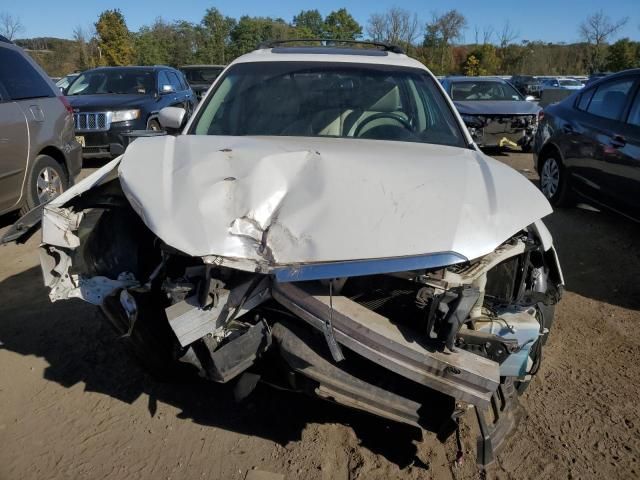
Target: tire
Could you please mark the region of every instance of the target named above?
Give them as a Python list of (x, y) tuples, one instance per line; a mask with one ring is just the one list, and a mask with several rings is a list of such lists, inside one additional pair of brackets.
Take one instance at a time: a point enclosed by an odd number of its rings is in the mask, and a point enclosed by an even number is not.
[(547, 153), (540, 161), (540, 189), (545, 196), (554, 207), (567, 207), (572, 205), (573, 201), (570, 187), (567, 180), (566, 171), (561, 161), (557, 152), (553, 151)]
[(25, 191), (25, 198), (20, 213), (23, 215), (40, 204), (48, 202), (66, 190), (68, 186), (68, 175), (64, 166), (53, 158), (47, 155), (38, 155), (33, 165), (29, 171)]
[(157, 131), (161, 131), (163, 129), (162, 128), (158, 120), (154, 119), (150, 119), (147, 126), (147, 130)]
[(177, 360), (179, 347), (161, 306), (161, 299), (152, 294), (133, 294), (138, 307), (138, 317), (131, 331), (129, 321), (125, 318), (119, 305), (120, 289), (105, 298), (99, 311), (102, 315), (114, 329), (119, 338), (125, 343), (125, 347), (128, 352), (147, 373), (157, 380), (166, 383), (177, 383), (190, 382), (198, 378), (194, 367)]

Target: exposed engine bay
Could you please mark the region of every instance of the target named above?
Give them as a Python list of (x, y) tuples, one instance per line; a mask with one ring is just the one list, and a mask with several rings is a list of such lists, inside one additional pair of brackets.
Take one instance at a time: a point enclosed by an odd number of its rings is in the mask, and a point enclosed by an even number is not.
[(480, 427), (478, 462), (484, 465), (493, 461), (493, 453), (517, 421), (517, 392), (523, 390), (539, 368), (542, 352), (553, 318), (553, 309), (560, 297), (563, 281), (554, 248), (544, 245), (544, 235), (536, 224), (519, 231), (489, 254), (476, 259), (435, 267), (378, 273), (372, 260), (369, 274), (297, 279), (295, 267), (285, 275), (276, 275), (274, 270), (238, 268), (215, 257), (192, 257), (166, 244), (147, 227), (125, 196), (119, 180), (105, 175), (102, 183), (79, 195), (45, 208), (41, 262), (52, 301), (76, 296), (97, 305), (147, 369), (162, 379), (197, 375), (215, 382), (235, 382), (236, 397), (245, 398), (260, 380), (278, 387), (309, 393), (396, 421), (424, 428), (431, 425), (425, 414), (435, 404), (445, 405), (449, 414), (437, 429), (443, 439), (454, 431), (465, 404), (475, 407)]
[(480, 146), (499, 146), (501, 147), (506, 145), (514, 147), (519, 146), (526, 150), (530, 149), (538, 124), (538, 120), (537, 115), (462, 115), (464, 120), (474, 141)]

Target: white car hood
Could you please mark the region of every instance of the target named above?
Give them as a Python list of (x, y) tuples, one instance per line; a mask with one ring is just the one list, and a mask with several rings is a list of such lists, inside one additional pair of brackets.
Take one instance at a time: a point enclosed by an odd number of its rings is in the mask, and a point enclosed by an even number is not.
[(191, 256), (208, 257), (212, 256), (272, 266), (413, 256), (446, 252), (473, 259), (489, 253), (515, 233), (551, 212), (549, 203), (530, 182), (514, 170), (474, 150), (414, 143), (350, 139), (278, 137), (234, 137), (182, 135), (138, 139), (129, 146), (120, 163), (119, 176), (125, 194), (148, 227), (167, 244)]

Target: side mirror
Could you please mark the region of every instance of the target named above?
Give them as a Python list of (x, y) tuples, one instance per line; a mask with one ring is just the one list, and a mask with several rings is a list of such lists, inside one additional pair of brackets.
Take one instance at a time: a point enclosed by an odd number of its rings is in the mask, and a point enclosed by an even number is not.
[(162, 95), (168, 94), (175, 93), (175, 89), (172, 85), (168, 84), (165, 84), (161, 86), (161, 90), (160, 91)]
[(531, 101), (535, 101), (535, 97), (530, 95), (529, 95), (525, 97), (525, 100), (531, 102)]
[(160, 125), (164, 128), (168, 130), (178, 130), (183, 127), (183, 123), (186, 117), (186, 111), (184, 108), (176, 107), (166, 107), (159, 110), (158, 118)]

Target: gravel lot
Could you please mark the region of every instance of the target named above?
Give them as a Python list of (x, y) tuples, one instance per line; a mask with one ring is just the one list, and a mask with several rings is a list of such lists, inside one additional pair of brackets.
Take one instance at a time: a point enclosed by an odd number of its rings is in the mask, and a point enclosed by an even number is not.
[[(320, 401), (262, 387), (243, 405), (234, 404), (230, 389), (216, 385), (162, 385), (148, 378), (130, 361), (108, 325), (101, 323), (93, 308), (78, 299), (51, 304), (42, 283), (36, 252), (38, 238), (32, 238), (26, 245), (0, 247), (0, 479), (138, 478), (244, 479), (251, 470), (278, 473), (289, 479), (482, 478), (475, 464), (475, 418), (468, 414), (463, 422), (463, 440), (466, 452), (462, 466), (453, 467), (454, 442), (440, 445), (429, 431), (422, 438), (416, 430)], [(487, 474), (492, 478), (640, 478), (640, 421), (637, 380), (640, 376), (640, 225), (610, 214), (570, 208), (556, 212), (546, 220), (556, 242), (567, 283), (567, 291), (556, 312), (556, 322), (546, 348), (543, 367), (521, 400), (526, 415)], [(535, 180), (531, 155), (493, 152), (494, 156)], [(0, 236), (16, 217), (0, 216)]]

